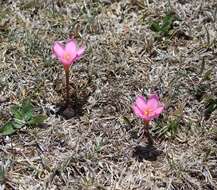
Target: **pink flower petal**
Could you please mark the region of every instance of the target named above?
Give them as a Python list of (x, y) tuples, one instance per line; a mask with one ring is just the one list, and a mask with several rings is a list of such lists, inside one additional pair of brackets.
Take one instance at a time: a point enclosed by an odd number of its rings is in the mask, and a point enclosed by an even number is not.
[(138, 106), (135, 104), (133, 104), (132, 108), (134, 112), (137, 117), (144, 118), (144, 116), (142, 110), (140, 110)]
[(82, 54), (83, 56), (83, 54), (85, 50), (85, 49), (86, 48), (82, 47), (78, 49), (77, 51), (77, 55), (79, 58)]
[(85, 48), (79, 48), (79, 51), (78, 49), (77, 54), (75, 60), (76, 61), (80, 59), (84, 52)]
[(54, 55), (57, 59), (58, 58), (62, 57), (64, 53), (64, 49), (63, 45), (59, 42), (55, 42), (52, 48), (53, 57)]
[(162, 106), (158, 107), (157, 110), (156, 108), (154, 112), (156, 112), (154, 113), (158, 115), (161, 114), (163, 112), (164, 108), (164, 106)]
[(52, 56), (51, 54), (52, 59), (57, 58), (57, 57), (52, 51)]
[(147, 107), (149, 107), (153, 110), (155, 110), (158, 106), (159, 102), (159, 98), (157, 96), (153, 95), (150, 97), (149, 98), (147, 101)]
[(66, 43), (65, 50), (66, 51), (76, 55), (76, 42), (74, 40), (70, 40)]
[(147, 106), (145, 98), (142, 96), (137, 96), (135, 103), (138, 108), (143, 111), (144, 111)]
[(69, 65), (72, 64), (71, 58), (70, 60), (67, 60), (62, 57), (58, 59), (60, 60), (60, 62), (65, 65)]

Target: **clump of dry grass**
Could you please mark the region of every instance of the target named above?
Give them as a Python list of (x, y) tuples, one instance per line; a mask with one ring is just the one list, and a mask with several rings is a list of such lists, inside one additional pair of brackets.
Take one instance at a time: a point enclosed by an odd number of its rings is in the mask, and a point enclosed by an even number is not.
[[(137, 0), (99, 1), (88, 0), (84, 1), (59, 0), (53, 1), (25, 1), (19, 0), (13, 1), (7, 0), (2, 2), (0, 10), (0, 100), (7, 97), (9, 101), (0, 101), (0, 122), (1, 126), (10, 117), (9, 110), (12, 105), (21, 102), (24, 98), (29, 97), (36, 108), (35, 112), (48, 114), (47, 122), (50, 126), (46, 128), (40, 128), (24, 129), (15, 135), (8, 137), (0, 137), (1, 179), (1, 189), (130, 189), (187, 189), (216, 189), (217, 183), (216, 169), (217, 161), (217, 133), (215, 127), (217, 122), (216, 110), (206, 116), (210, 100), (216, 100), (216, 61), (216, 26), (216, 4), (214, 0), (200, 1), (193, 0), (190, 2), (181, 0), (161, 1), (152, 0), (144, 1)], [(50, 54), (50, 47), (53, 41), (67, 38), (71, 34), (87, 47), (86, 56), (71, 68), (71, 93), (80, 110), (76, 116), (68, 120), (64, 120), (61, 116), (57, 115), (59, 103), (63, 101), (64, 96), (62, 83), (63, 77), (61, 65), (52, 60)], [(156, 141), (155, 147), (147, 147), (144, 139), (140, 141), (138, 137), (141, 123), (133, 117), (131, 110), (131, 104), (135, 96), (139, 94), (147, 94), (154, 91), (160, 96), (167, 106), (165, 113), (153, 126), (152, 131)], [(158, 37), (156, 33), (150, 29), (150, 22), (162, 19), (168, 10), (172, 11), (178, 19), (174, 22), (169, 37)]]

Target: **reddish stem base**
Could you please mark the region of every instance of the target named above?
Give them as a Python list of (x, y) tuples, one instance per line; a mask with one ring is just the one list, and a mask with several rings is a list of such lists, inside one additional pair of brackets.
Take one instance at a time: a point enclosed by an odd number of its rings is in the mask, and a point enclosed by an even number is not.
[(66, 106), (69, 102), (69, 65), (64, 65), (65, 74), (66, 78)]
[(150, 145), (153, 145), (154, 143), (154, 141), (149, 131), (149, 122), (148, 121), (144, 121), (144, 134), (146, 137), (148, 141), (149, 146)]

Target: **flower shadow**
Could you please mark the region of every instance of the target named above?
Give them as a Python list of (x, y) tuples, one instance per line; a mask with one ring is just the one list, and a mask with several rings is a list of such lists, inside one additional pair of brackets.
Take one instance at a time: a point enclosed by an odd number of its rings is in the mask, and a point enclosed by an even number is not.
[(73, 98), (72, 97), (68, 103), (62, 102), (58, 103), (56, 106), (58, 107), (58, 111), (56, 113), (57, 116), (61, 116), (65, 119), (70, 119), (74, 117), (78, 117), (83, 115), (84, 111), (83, 108), (86, 103), (89, 96), (84, 96), (77, 98), (79, 97), (75, 96)]
[(138, 161), (141, 162), (144, 160), (152, 161), (156, 161), (159, 155), (160, 156), (162, 153), (162, 151), (158, 150), (155, 146), (147, 144), (148, 145), (144, 146), (139, 145), (135, 147), (134, 148), (132, 156)]

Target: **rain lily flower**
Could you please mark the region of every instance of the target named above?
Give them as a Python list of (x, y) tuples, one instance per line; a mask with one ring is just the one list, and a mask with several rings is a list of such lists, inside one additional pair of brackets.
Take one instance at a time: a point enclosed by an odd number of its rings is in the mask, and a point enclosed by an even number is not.
[(56, 58), (63, 64), (65, 72), (66, 78), (66, 102), (68, 105), (69, 97), (69, 69), (70, 65), (74, 64), (75, 62), (76, 61), (80, 59), (84, 52), (85, 48), (83, 47), (79, 48), (77, 45), (77, 43), (74, 39), (70, 39), (65, 42), (58, 41), (54, 42), (52, 49), (53, 57)]
[(164, 107), (162, 103), (160, 103), (158, 96), (154, 95), (151, 95), (147, 100), (142, 96), (138, 96), (132, 107), (134, 112), (136, 116), (141, 118), (145, 121), (148, 122), (158, 117), (159, 117), (160, 113), (163, 111)]
[(154, 140), (153, 140), (151, 135), (149, 131), (149, 122), (154, 119), (158, 117), (162, 112), (164, 108), (163, 104), (159, 101), (159, 97), (155, 95), (150, 95), (147, 100), (142, 96), (137, 96), (136, 101), (133, 103), (132, 108), (136, 116), (143, 119), (144, 121), (144, 125), (145, 125), (143, 134), (147, 137), (149, 145), (153, 145), (154, 144)]
[(68, 69), (71, 64), (75, 63), (75, 61), (79, 60), (82, 55), (84, 52), (84, 47), (79, 48), (77, 45), (76, 41), (73, 39), (69, 39), (71, 40), (66, 41), (64, 46), (62, 42), (58, 41), (54, 42), (52, 49), (53, 57), (57, 58), (64, 66), (65, 69)]

